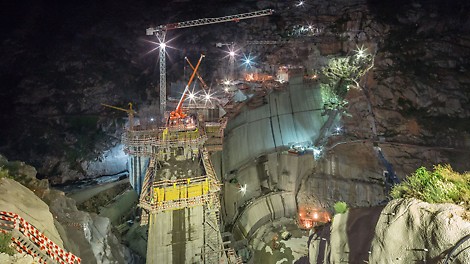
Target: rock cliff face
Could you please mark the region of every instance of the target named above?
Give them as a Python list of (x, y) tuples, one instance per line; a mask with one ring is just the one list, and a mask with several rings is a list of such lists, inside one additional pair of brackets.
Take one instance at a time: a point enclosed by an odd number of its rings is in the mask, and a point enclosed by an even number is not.
[(459, 170), (468, 170), (468, 138), (470, 109), (468, 106), (470, 86), (467, 71), (469, 70), (468, 57), (470, 50), (470, 18), (467, 11), (470, 5), (463, 1), (448, 2), (444, 1), (401, 1), (398, 8), (390, 8), (381, 1), (369, 1), (367, 12), (360, 11), (356, 18), (367, 18), (363, 20), (354, 19), (353, 13), (346, 16), (345, 27), (357, 25), (360, 20), (364, 22), (361, 30), (367, 34), (373, 29), (377, 30), (374, 36), (365, 42), (375, 42), (377, 46), (372, 51), (376, 52), (375, 66), (362, 83), (364, 93), (358, 91), (350, 93), (350, 111), (354, 117), (345, 120), (347, 129), (351, 132), (351, 136), (359, 138), (378, 138), (385, 153), (397, 167), (398, 174), (403, 176), (413, 171), (416, 167), (438, 163), (450, 163)]
[[(467, 213), (463, 207), (451, 204), (430, 204), (416, 200), (407, 200), (401, 199), (391, 201), (385, 208), (379, 207), (373, 208), (351, 209), (345, 214), (335, 215), (331, 227), (326, 226), (312, 237), (309, 247), (309, 253), (310, 263), (319, 263), (324, 260), (328, 263), (338, 263), (342, 262), (355, 263), (406, 263), (418, 262), (427, 263), (438, 263), (446, 259), (450, 253), (453, 263), (467, 263), (470, 258), (470, 252), (464, 249), (470, 245), (470, 240), (461, 240), (470, 234), (470, 224)], [(460, 241), (464, 242), (459, 245)]]
[[(208, 63), (203, 65), (200, 72), (206, 80), (220, 79), (227, 62), (217, 59), (226, 55), (223, 51), (215, 47), (215, 43), (242, 43), (255, 40), (288, 40), (289, 44), (269, 45), (247, 45), (239, 52), (256, 56), (258, 69), (271, 73), (280, 65), (301, 65), (308, 71), (316, 70), (325, 65), (329, 57), (350, 54), (358, 46), (363, 46), (376, 55), (375, 66), (361, 84), (363, 89), (349, 93), (351, 118), (344, 118), (344, 126), (352, 139), (381, 138), (385, 155), (397, 164), (404, 164), (403, 168), (396, 168), (403, 176), (419, 166), (440, 162), (448, 162), (461, 171), (470, 166), (466, 158), (459, 159), (462, 153), (457, 151), (470, 145), (469, 100), (470, 80), (468, 76), (470, 47), (468, 1), (420, 0), (411, 2), (400, 0), (395, 6), (376, 0), (357, 0), (309, 1), (301, 7), (292, 2), (278, 1), (172, 1), (163, 6), (145, 1), (118, 0), (109, 5), (86, 1), (79, 4), (62, 3), (52, 8), (39, 3), (29, 6), (12, 7), (6, 20), (1, 52), (0, 79), (5, 88), (1, 90), (0, 121), (9, 127), (0, 131), (0, 150), (11, 158), (25, 160), (36, 166), (41, 177), (51, 178), (55, 182), (86, 177), (94, 177), (101, 171), (87, 165), (99, 161), (103, 154), (118, 143), (125, 114), (103, 109), (100, 102), (124, 106), (130, 101), (136, 103), (138, 111), (157, 102), (158, 71), (156, 53), (147, 53), (155, 47), (144, 35), (145, 27), (204, 17), (214, 17), (268, 8), (277, 10), (272, 16), (243, 21), (236, 24), (229, 23), (186, 29), (170, 34), (168, 38), (179, 37), (170, 43), (182, 51), (169, 50), (168, 82), (183, 80), (184, 56), (197, 56), (202, 52), (206, 53)], [(312, 26), (313, 30), (301, 31), (300, 26)], [(410, 144), (396, 146), (390, 143)]]

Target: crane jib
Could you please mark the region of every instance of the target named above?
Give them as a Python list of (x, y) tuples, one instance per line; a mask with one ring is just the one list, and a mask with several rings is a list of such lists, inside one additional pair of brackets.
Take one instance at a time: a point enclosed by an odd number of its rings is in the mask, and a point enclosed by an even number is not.
[(232, 21), (237, 22), (243, 19), (247, 19), (252, 18), (269, 15), (273, 14), (274, 10), (270, 9), (267, 9), (259, 11), (239, 14), (226, 16), (222, 17), (212, 18), (205, 18), (194, 20), (182, 22), (172, 23), (164, 25), (157, 27), (166, 30), (171, 30), (179, 28), (184, 28), (196, 26), (212, 24)]

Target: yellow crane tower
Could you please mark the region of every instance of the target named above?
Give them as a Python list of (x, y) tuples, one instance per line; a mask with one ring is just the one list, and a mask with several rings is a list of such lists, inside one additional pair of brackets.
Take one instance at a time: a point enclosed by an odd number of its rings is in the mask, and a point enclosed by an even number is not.
[(131, 102), (128, 103), (129, 109), (125, 109), (123, 108), (110, 105), (102, 103), (101, 105), (102, 105), (106, 107), (122, 111), (126, 112), (128, 114), (129, 122), (129, 130), (133, 130), (134, 125), (133, 120), (134, 122), (134, 115), (138, 112), (136, 112), (132, 109), (133, 105)]

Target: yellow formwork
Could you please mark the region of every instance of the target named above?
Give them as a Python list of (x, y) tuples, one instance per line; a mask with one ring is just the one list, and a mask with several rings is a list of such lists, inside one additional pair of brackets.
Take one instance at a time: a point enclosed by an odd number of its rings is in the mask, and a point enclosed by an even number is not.
[(201, 182), (191, 183), (189, 178), (186, 183), (187, 184), (182, 184), (178, 185), (175, 183), (174, 185), (163, 187), (154, 187), (154, 200), (157, 202), (162, 202), (175, 201), (181, 199), (189, 198), (193, 198), (204, 195), (209, 193), (210, 185), (210, 180), (206, 179)]
[(180, 188), (177, 187), (179, 186), (177, 186), (173, 187), (165, 188), (165, 196), (164, 201), (178, 200), (180, 197)]
[(187, 195), (188, 194), (186, 188), (180, 188), (180, 197), (181, 199), (186, 198), (188, 198)]
[(187, 188), (188, 198), (192, 198), (203, 195), (202, 194), (202, 189), (200, 184), (194, 184), (196, 185), (192, 185)]
[(169, 131), (167, 127), (163, 132), (162, 135), (163, 140), (196, 140), (199, 136), (199, 131), (196, 127), (196, 129), (192, 131)]
[(158, 202), (163, 202), (165, 197), (165, 190), (162, 188), (154, 188), (154, 200)]
[(206, 128), (205, 128), (207, 133), (218, 133), (220, 130), (220, 126), (206, 126)]

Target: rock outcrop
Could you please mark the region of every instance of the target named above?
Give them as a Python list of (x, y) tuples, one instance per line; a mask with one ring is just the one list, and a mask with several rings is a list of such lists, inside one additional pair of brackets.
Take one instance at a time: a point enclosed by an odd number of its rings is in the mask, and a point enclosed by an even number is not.
[(79, 211), (74, 200), (65, 196), (63, 192), (48, 188), (48, 180), (37, 180), (35, 168), (24, 163), (16, 161), (10, 162), (0, 155), (0, 166), (3, 170), (8, 171), (8, 175), (15, 179), (0, 178), (0, 210), (17, 213), (27, 221), (32, 224), (58, 245), (82, 259), (82, 263), (132, 263), (130, 250), (123, 246), (112, 232), (112, 227), (109, 219), (95, 214)]
[(50, 239), (59, 246), (63, 247), (63, 242), (55, 225), (55, 221), (53, 216), (49, 211), (48, 205), (38, 197), (30, 190), (24, 186), (12, 179), (4, 178), (0, 178), (0, 193), (2, 194), (0, 197), (0, 210), (15, 213), (23, 218), (28, 222), (33, 225), (41, 232), (42, 232)]
[[(319, 263), (319, 258), (326, 260), (326, 263), (338, 263), (342, 262), (355, 263), (410, 263), (418, 261), (424, 263), (437, 263), (446, 259), (451, 252), (453, 263), (467, 263), (470, 258), (470, 251), (464, 250), (470, 246), (470, 239), (465, 241), (461, 240), (470, 234), (469, 212), (457, 205), (451, 204), (430, 204), (414, 199), (399, 199), (390, 201), (384, 208), (379, 207), (350, 209), (347, 213), (335, 215), (330, 228), (326, 227), (313, 234), (309, 249), (310, 263)], [(456, 246), (455, 252), (451, 251)], [(464, 242), (459, 245), (460, 240)]]

